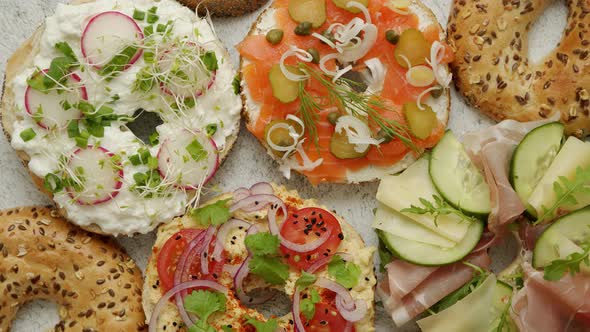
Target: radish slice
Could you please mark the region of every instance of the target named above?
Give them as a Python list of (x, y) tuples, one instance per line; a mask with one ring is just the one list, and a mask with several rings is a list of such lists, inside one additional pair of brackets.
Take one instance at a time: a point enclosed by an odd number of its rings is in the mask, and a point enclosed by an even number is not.
[[(105, 65), (128, 46), (137, 46), (141, 45), (144, 37), (141, 29), (132, 17), (117, 11), (108, 11), (96, 15), (90, 19), (84, 30), (81, 40), (81, 50), (83, 55), (90, 64), (98, 68), (100, 68)], [(127, 68), (138, 60), (142, 53), (141, 46), (129, 62)]]
[[(72, 73), (68, 75), (68, 87), (65, 89), (56, 89), (52, 90), (47, 93), (43, 93), (28, 86), (25, 93), (25, 106), (27, 113), (33, 117), (39, 126), (45, 129), (57, 128), (60, 129), (65, 128), (71, 120), (82, 118), (82, 112), (72, 106), (81, 100), (87, 100), (87, 92), (85, 87), (81, 83), (81, 78), (77, 75)], [(48, 69), (46, 69), (36, 75), (44, 75)]]
[(201, 132), (193, 132), (186, 130), (182, 130), (174, 138), (165, 140), (158, 153), (159, 171), (162, 177), (167, 180), (176, 183), (176, 185), (187, 190), (193, 190), (206, 183), (212, 178), (218, 168), (219, 162), (218, 150), (214, 141)]
[(76, 150), (70, 159), (68, 164), (67, 175), (74, 181), (80, 185), (67, 187), (68, 194), (80, 205), (95, 205), (109, 201), (117, 196), (122, 186), (122, 180), (124, 175), (121, 162), (115, 162), (112, 157), (115, 156), (105, 148), (99, 147), (87, 146), (89, 147)]
[(163, 53), (158, 62), (158, 68), (162, 76), (160, 86), (162, 91), (170, 95), (183, 98), (195, 98), (200, 96), (214, 84), (216, 76), (216, 71), (209, 71), (201, 59), (201, 55), (205, 54), (206, 50), (202, 47), (192, 42), (188, 42), (180, 46), (175, 45)]

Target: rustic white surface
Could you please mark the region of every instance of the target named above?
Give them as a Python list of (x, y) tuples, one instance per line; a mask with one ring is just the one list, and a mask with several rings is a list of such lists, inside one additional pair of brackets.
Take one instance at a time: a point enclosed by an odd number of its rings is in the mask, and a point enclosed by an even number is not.
[[(374, 197), (377, 189), (378, 183), (355, 185), (323, 185), (312, 187), (303, 177), (296, 175), (290, 180), (284, 179), (270, 158), (252, 135), (242, 126), (242, 131), (235, 147), (212, 182), (221, 190), (231, 190), (240, 186), (248, 186), (259, 181), (272, 181), (286, 185), (299, 191), (303, 197), (316, 197), (325, 205), (336, 210), (358, 230), (369, 245), (376, 245), (376, 237), (370, 227), (372, 220), (372, 211), (376, 204)], [(58, 0), (0, 0), (0, 84), (2, 79), (7, 57), (29, 36), (45, 17), (52, 14)], [(38, 192), (5, 137), (0, 135), (0, 208), (4, 208), (37, 204), (50, 204), (47, 198)], [(532, 33), (530, 52), (532, 59), (539, 59), (556, 45), (564, 28), (567, 11), (562, 1), (556, 1), (535, 26)], [(19, 312), (18, 318), (13, 327), (14, 332), (31, 331), (47, 331), (58, 321), (57, 313), (54, 305), (45, 301), (38, 301), (28, 305)], [(254, 13), (239, 18), (215, 19), (214, 24), (220, 38), (230, 50), (233, 62), (237, 65), (239, 59), (234, 46), (242, 40), (258, 13)], [(473, 110), (453, 91), (452, 110), (450, 128), (460, 136), (466, 132), (489, 125), (491, 122)], [(119, 239), (140, 266), (144, 267), (155, 237), (151, 234), (128, 239), (124, 238)], [(433, 10), (440, 22), (446, 23), (452, 0), (423, 0)], [(389, 319), (379, 310), (377, 322), (377, 331), (414, 331), (418, 328), (412, 324), (396, 330)], [(495, 253), (497, 267), (512, 259), (508, 247)]]

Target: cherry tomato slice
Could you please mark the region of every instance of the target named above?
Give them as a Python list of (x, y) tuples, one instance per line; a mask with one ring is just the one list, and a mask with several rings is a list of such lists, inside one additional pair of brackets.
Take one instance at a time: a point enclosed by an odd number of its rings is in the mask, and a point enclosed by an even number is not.
[[(170, 237), (161, 249), (157, 261), (157, 268), (162, 292), (166, 292), (174, 286), (174, 277), (180, 256), (181, 256), (187, 244), (205, 230), (198, 229), (183, 229)], [(202, 275), (201, 270), (201, 260), (199, 255), (192, 262), (189, 270), (191, 275), (194, 279), (200, 279), (216, 281), (222, 272), (225, 261), (225, 250), (222, 254), (222, 261), (209, 260), (209, 275)], [(208, 253), (209, 257), (215, 248), (215, 239), (212, 239)]]
[(309, 252), (299, 253), (289, 249), (281, 245), (281, 251), (290, 265), (304, 270), (311, 266), (319, 258), (334, 254), (339, 246), (344, 237), (343, 236), (340, 224), (336, 217), (330, 212), (320, 208), (305, 208), (294, 211), (289, 211), (289, 215), (281, 227), (281, 234), (285, 239), (298, 244), (303, 244), (311, 242), (320, 237), (324, 232), (331, 231), (330, 237), (317, 249)]

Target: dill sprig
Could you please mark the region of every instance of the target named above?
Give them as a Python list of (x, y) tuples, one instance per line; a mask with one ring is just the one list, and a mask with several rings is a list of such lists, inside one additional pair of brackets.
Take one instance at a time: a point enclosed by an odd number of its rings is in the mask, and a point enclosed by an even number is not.
[(300, 107), (298, 113), (298, 115), (304, 123), (308, 136), (315, 146), (319, 149), (319, 142), (316, 123), (319, 119), (319, 115), (317, 111), (322, 109), (322, 105), (318, 103), (315, 97), (305, 90), (305, 81), (300, 81), (299, 85), (299, 89)]
[[(304, 63), (299, 63), (298, 67), (313, 79), (319, 82), (327, 90), (326, 103), (320, 103), (300, 86), (299, 97), (301, 101), (300, 114), (309, 113), (313, 110), (318, 111), (329, 106), (334, 106), (341, 110), (345, 110), (356, 116), (366, 116), (380, 128), (387, 137), (396, 138), (400, 140), (403, 144), (415, 151), (419, 150), (412, 141), (407, 127), (396, 121), (383, 116), (380, 112), (393, 112), (395, 110), (386, 104), (381, 97), (373, 94), (364, 94), (354, 91), (353, 87), (359, 83), (344, 78), (340, 78), (334, 82), (319, 71)], [(315, 122), (310, 122), (310, 126), (306, 122), (306, 127), (310, 132), (310, 139), (317, 141), (317, 128)], [(312, 128), (316, 128), (315, 136), (312, 135)], [(301, 111), (304, 107), (306, 111)]]

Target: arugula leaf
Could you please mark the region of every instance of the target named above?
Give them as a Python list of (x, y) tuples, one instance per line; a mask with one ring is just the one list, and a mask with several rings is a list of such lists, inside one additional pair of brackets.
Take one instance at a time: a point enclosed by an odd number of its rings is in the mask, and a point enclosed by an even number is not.
[(264, 322), (258, 320), (248, 316), (246, 316), (246, 325), (251, 325), (255, 327), (256, 332), (273, 332), (277, 330), (278, 326), (277, 320), (275, 319), (269, 319), (268, 321)]
[(302, 271), (301, 277), (295, 282), (296, 287), (305, 288), (311, 285), (316, 282), (317, 278), (317, 276), (311, 273), (305, 272), (307, 271)]
[(357, 285), (361, 272), (359, 266), (351, 262), (346, 262), (338, 255), (334, 255), (330, 262), (328, 264), (328, 271), (329, 275), (333, 277), (340, 284), (346, 288), (352, 288)]
[(300, 301), (300, 309), (301, 313), (305, 316), (308, 321), (312, 319), (315, 315), (315, 308), (316, 304), (320, 302), (321, 299), (318, 293), (315, 289), (311, 289), (309, 294), (310, 295)]
[(436, 313), (445, 310), (464, 298), (472, 292), (483, 283), (488, 276), (490, 272), (487, 272), (478, 267), (467, 264), (475, 269), (473, 278), (467, 283), (460, 288), (445, 297), (438, 302), (429, 309)]
[(211, 72), (216, 70), (219, 68), (218, 65), (218, 61), (215, 52), (211, 51), (210, 51), (200, 56), (201, 60), (207, 69), (207, 70)]
[(226, 310), (226, 295), (220, 292), (204, 290), (196, 290), (185, 297), (184, 302), (185, 309), (189, 312), (193, 313), (199, 317), (199, 321), (207, 322), (209, 316), (216, 312), (222, 312)]
[(579, 203), (576, 197), (579, 194), (590, 195), (590, 167), (583, 169), (577, 166), (574, 178), (571, 180), (561, 175), (553, 184), (553, 189), (556, 195), (556, 200), (550, 207), (542, 206), (542, 213), (534, 223), (535, 225), (554, 218), (559, 208), (568, 205), (574, 205)]
[(198, 162), (203, 160), (207, 158), (208, 154), (201, 143), (197, 140), (195, 139), (189, 144), (185, 148), (190, 155), (193, 160)]
[(219, 200), (211, 204), (197, 208), (191, 210), (190, 214), (193, 219), (199, 224), (206, 227), (213, 225), (214, 226), (218, 226), (228, 221), (231, 216), (227, 204), (231, 199), (226, 199), (224, 200)]
[(281, 258), (277, 257), (269, 256), (253, 256), (249, 264), (249, 267), (252, 273), (260, 277), (270, 284), (273, 285), (283, 285), (289, 276), (289, 266), (282, 262)]
[(573, 253), (569, 255), (564, 259), (559, 259), (552, 261), (549, 265), (544, 268), (544, 279), (551, 281), (555, 281), (560, 280), (568, 271), (572, 276), (580, 272), (580, 264), (590, 265), (590, 242), (585, 242), (580, 245), (584, 252), (579, 252)]
[(503, 310), (498, 322), (493, 331), (496, 332), (504, 332), (505, 328), (508, 332), (513, 330), (512, 328), (513, 324), (509, 315), (509, 311), (511, 307), (512, 299), (512, 297), (510, 297)]
[(278, 236), (267, 233), (255, 233), (257, 234), (248, 235), (245, 239), (245, 244), (247, 248), (251, 251), (253, 255), (277, 255), (279, 251), (280, 241)]
[(452, 206), (448, 203), (441, 197), (437, 195), (433, 195), (434, 202), (430, 201), (424, 198), (419, 199), (423, 206), (421, 207), (413, 205), (409, 208), (402, 209), (400, 212), (405, 213), (422, 214), (429, 214), (434, 216), (434, 221), (437, 226), (438, 216), (445, 215), (449, 215), (453, 214), (459, 217), (463, 221), (472, 221), (476, 220), (475, 218), (467, 215), (463, 213), (463, 211)]

